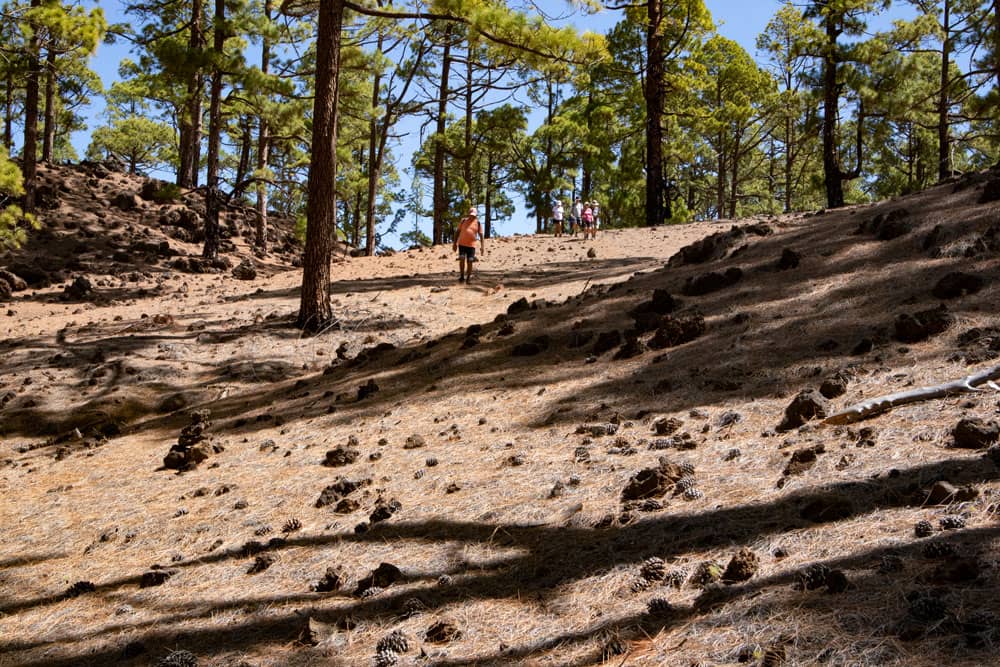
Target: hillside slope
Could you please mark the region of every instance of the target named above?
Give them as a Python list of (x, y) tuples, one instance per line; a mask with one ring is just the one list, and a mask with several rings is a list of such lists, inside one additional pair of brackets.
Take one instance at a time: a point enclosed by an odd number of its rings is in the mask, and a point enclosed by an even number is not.
[[(15, 272), (48, 254), (46, 243), (72, 243), (80, 262), (43, 268), (49, 278), (7, 300), (0, 395), (0, 522), (0, 665), (202, 664), (641, 665), (683, 664), (978, 665), (990, 663), (1000, 638), (998, 518), (997, 394), (987, 391), (908, 405), (857, 425), (833, 427), (785, 413), (803, 390), (826, 410), (893, 391), (941, 383), (998, 363), (1000, 212), (995, 171), (879, 205), (762, 220), (602, 232), (595, 241), (544, 236), (491, 239), (473, 283), (457, 284), (453, 255), (444, 247), (335, 263), (338, 325), (307, 339), (293, 328), (298, 280), (293, 249), (257, 262), (258, 277), (239, 281), (228, 272), (194, 274), (188, 259), (153, 259), (144, 238), (194, 256), (198, 247), (162, 233), (169, 213), (153, 203), (81, 223), (62, 199), (45, 220), (58, 233), (0, 261)], [(112, 269), (93, 248), (118, 227), (129, 232)], [(233, 265), (250, 255), (241, 234), (231, 234)]]

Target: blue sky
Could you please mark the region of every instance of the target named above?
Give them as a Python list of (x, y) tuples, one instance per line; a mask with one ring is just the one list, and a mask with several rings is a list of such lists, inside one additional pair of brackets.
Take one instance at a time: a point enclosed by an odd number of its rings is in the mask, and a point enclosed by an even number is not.
[[(779, 0), (704, 0), (716, 24), (719, 33), (739, 43), (750, 53), (756, 56), (755, 39), (783, 3)], [(116, 80), (119, 62), (129, 55), (129, 46), (125, 41), (113, 45), (101, 44), (92, 64), (107, 88)], [(579, 28), (605, 33), (617, 20), (617, 13), (603, 12), (595, 16), (569, 18), (568, 22)], [(530, 233), (534, 228), (534, 220), (529, 218), (522, 202), (517, 199), (518, 209), (511, 220), (503, 223), (498, 230), (503, 234)], [(885, 29), (892, 19), (912, 15), (912, 8), (897, 1), (895, 7), (869, 22), (871, 29)], [(103, 7), (109, 23), (128, 21), (123, 12), (124, 4), (118, 0), (95, 0), (90, 4)], [(419, 139), (412, 134), (403, 144), (394, 148), (401, 170), (408, 167), (410, 156)], [(95, 100), (89, 116), (92, 129), (103, 122), (100, 116), (103, 106), (101, 100)], [(89, 142), (89, 131), (76, 133), (73, 142), (79, 154), (83, 155)], [(567, 3), (557, 0), (544, 0), (539, 4), (557, 13), (566, 11)], [(421, 222), (421, 228), (430, 229), (430, 220)], [(413, 223), (407, 222), (400, 231), (406, 231)], [(160, 175), (169, 178), (170, 174)]]

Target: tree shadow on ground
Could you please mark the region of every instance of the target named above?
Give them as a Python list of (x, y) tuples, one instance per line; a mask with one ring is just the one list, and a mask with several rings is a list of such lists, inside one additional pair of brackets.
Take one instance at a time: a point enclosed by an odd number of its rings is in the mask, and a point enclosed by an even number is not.
[[(130, 624), (122, 621), (99, 632), (108, 637), (131, 630), (150, 651), (180, 646), (211, 657), (260, 645), (293, 641), (303, 631), (306, 615), (328, 623), (342, 620), (388, 622), (399, 617), (406, 600), (417, 595), (431, 614), (467, 600), (507, 600), (529, 605), (561, 595), (560, 587), (637, 564), (653, 554), (669, 562), (691, 553), (719, 547), (737, 549), (765, 538), (777, 538), (817, 524), (802, 518), (803, 508), (825, 502), (842, 508), (830, 525), (890, 509), (921, 506), (924, 488), (934, 480), (947, 479), (955, 484), (980, 483), (1000, 479), (1000, 469), (985, 458), (958, 457), (905, 469), (885, 478), (845, 482), (791, 492), (777, 500), (692, 513), (661, 512), (627, 525), (601, 529), (570, 524), (524, 525), (438, 520), (378, 524), (367, 533), (340, 533), (291, 537), (272, 548), (277, 551), (347, 543), (456, 543), (511, 548), (516, 554), (486, 562), (464, 563), (438, 571), (408, 571), (404, 581), (371, 598), (348, 598), (336, 609), (317, 609), (305, 612), (282, 611), (265, 619), (190, 629), (171, 627), (173, 623), (210, 618), (221, 611), (282, 603), (306, 605), (332, 599), (321, 594), (292, 592), (242, 600), (204, 600), (177, 608), (153, 621)], [(900, 538), (887, 545), (862, 549), (829, 558), (819, 565), (850, 570), (852, 590), (841, 597), (788, 589), (800, 577), (800, 570), (786, 570), (740, 584), (706, 589), (691, 607), (679, 606), (665, 618), (643, 613), (599, 620), (587, 629), (563, 633), (540, 641), (522, 641), (492, 654), (430, 661), (432, 665), (505, 664), (573, 646), (586, 651), (584, 656), (563, 664), (584, 665), (599, 661), (601, 648), (592, 646), (610, 635), (638, 641), (672, 625), (706, 618), (727, 604), (769, 593), (755, 613), (814, 610), (820, 618), (833, 610), (870, 616), (887, 640), (905, 623), (921, 619), (908, 618), (903, 598), (909, 590), (935, 591), (940, 584), (933, 574), (950, 552), (981, 561), (982, 569), (971, 589), (961, 579), (947, 592), (949, 612), (955, 621), (945, 634), (962, 638), (961, 620), (974, 610), (997, 613), (1000, 582), (982, 558), (993, 552), (1000, 528), (989, 525), (924, 539)], [(3, 643), (4, 651), (26, 651), (55, 644), (65, 651), (62, 657), (18, 663), (25, 665), (102, 665), (120, 658), (121, 646), (73, 654), (71, 644), (95, 636), (92, 632)], [(170, 565), (180, 571), (177, 580), (209, 563), (247, 558), (246, 549), (233, 549)], [(922, 654), (947, 661), (949, 648), (936, 642), (934, 624), (927, 620), (915, 640)], [(0, 604), (0, 613), (13, 614), (59, 603), (65, 596), (52, 595)], [(139, 583), (136, 575), (97, 584), (95, 594), (122, 592)], [(888, 555), (900, 560), (908, 574), (883, 569)], [(983, 659), (992, 654), (989, 646), (968, 648), (969, 655)], [(951, 544), (953, 551), (927, 545)], [(437, 578), (446, 574), (453, 578), (447, 584)]]

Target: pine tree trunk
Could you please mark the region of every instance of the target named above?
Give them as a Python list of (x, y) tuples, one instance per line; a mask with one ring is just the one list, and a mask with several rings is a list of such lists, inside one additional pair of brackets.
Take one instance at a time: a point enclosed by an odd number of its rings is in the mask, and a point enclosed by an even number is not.
[[(268, 218), (268, 193), (267, 184), (259, 180), (256, 184), (256, 205), (257, 219), (255, 233), (255, 244), (259, 252), (263, 254), (267, 254)], [(269, 155), (269, 128), (267, 118), (262, 114), (258, 117), (259, 127), (258, 131), (256, 168), (260, 179), (262, 173), (268, 165)], [(268, 37), (263, 36), (261, 51), (261, 72), (266, 77), (269, 73), (271, 56), (270, 51), (271, 45)], [(265, 21), (270, 22), (272, 9), (272, 0), (264, 0), (263, 13)]]
[[(202, 93), (204, 84), (202, 71), (197, 67), (188, 78), (185, 102), (181, 111), (179, 125), (179, 162), (177, 174), (177, 185), (184, 188), (193, 188), (197, 186), (200, 150), (202, 119)], [(203, 7), (202, 0), (192, 0), (192, 12), (188, 46), (192, 56), (201, 51), (205, 44), (203, 25)]]
[(14, 83), (13, 74), (9, 73), (6, 79), (6, 88), (5, 109), (4, 126), (3, 143), (9, 153), (13, 143), (13, 136), (12, 132), (13, 126)]
[(55, 73), (56, 67), (56, 54), (51, 44), (47, 50), (45, 74), (45, 107), (43, 119), (43, 137), (41, 159), (42, 163), (50, 163), (53, 158), (56, 127), (55, 111), (56, 91), (57, 86)]
[(794, 155), (793, 148), (795, 144), (793, 139), (794, 127), (794, 122), (789, 114), (786, 120), (784, 179), (785, 183), (784, 204), (784, 212), (789, 213), (792, 209), (792, 192), (794, 161)]
[[(366, 256), (373, 256), (375, 251), (375, 215), (377, 187), (380, 171), (377, 164), (377, 148), (379, 124), (373, 113), (378, 108), (380, 95), (381, 77), (380, 71), (376, 71), (373, 76), (371, 105), (372, 109), (372, 116), (369, 122), (368, 164), (369, 164), (367, 183), (367, 203), (365, 217), (366, 243)], [(384, 35), (380, 29), (377, 39), (376, 53), (382, 54)], [(388, 118), (384, 121), (388, 124)]]
[(836, 55), (837, 43), (840, 31), (833, 18), (828, 16), (823, 20), (827, 38), (826, 49), (823, 59), (822, 75), (823, 79), (823, 111), (824, 115), (822, 129), (824, 180), (827, 198), (827, 205), (830, 209), (844, 206), (843, 177), (838, 156), (837, 135), (839, 100), (837, 80), (838, 68), (838, 60)]
[[(26, 63), (27, 67), (24, 110), (24, 143), (22, 155), (23, 186), (25, 190), (23, 210), (27, 213), (34, 213), (36, 208), (35, 195), (36, 191), (39, 89), (39, 67), (40, 69), (38, 32), (36, 28), (28, 42)], [(40, 0), (31, 0), (31, 8), (40, 6)]]
[(445, 181), (444, 176), (446, 118), (451, 60), (450, 50), (451, 46), (451, 29), (446, 27), (439, 92), (434, 154), (433, 213), (433, 241), (434, 245), (443, 243), (444, 231), (444, 222), (448, 206), (446, 199)]
[(241, 128), (240, 151), (240, 156), (234, 176), (234, 181), (235, 185), (232, 195), (232, 199), (242, 199), (246, 189), (246, 181), (250, 166), (253, 142), (251, 121), (249, 116), (242, 116), (239, 121)]
[(484, 193), (484, 238), (492, 238), (492, 186), (493, 174), (495, 167), (492, 158), (489, 157), (485, 174)]
[(948, 113), (950, 100), (950, 88), (949, 79), (951, 40), (950, 12), (951, 8), (951, 0), (944, 0), (943, 6), (942, 27), (943, 33), (941, 59), (940, 86), (938, 105), (938, 180), (944, 180), (951, 176), (949, 125)]
[(207, 259), (214, 259), (218, 256), (219, 246), (221, 197), (219, 189), (219, 167), (222, 119), (221, 114), (222, 71), (220, 61), (223, 55), (226, 38), (225, 29), (225, 0), (215, 0), (215, 14), (213, 36), (213, 50), (217, 60), (213, 67), (210, 88), (209, 128), (206, 176), (206, 201), (205, 239), (202, 256)]
[(338, 81), (341, 51), (341, 32), (344, 10), (344, 0), (320, 0), (318, 11), (316, 82), (313, 117), (312, 151), (307, 192), (307, 227), (298, 326), (307, 331), (318, 332), (328, 325), (333, 318), (330, 296), (330, 265), (336, 227), (336, 157), (339, 86)]
[(662, 121), (664, 105), (664, 66), (665, 50), (662, 29), (662, 0), (648, 0), (647, 7), (648, 22), (646, 39), (647, 47), (647, 74), (645, 90), (646, 118), (646, 183), (645, 188), (646, 226), (654, 226), (666, 221), (671, 216), (668, 211), (669, 203), (666, 198), (663, 157), (663, 136)]
[(473, 61), (474, 53), (470, 46), (467, 56), (466, 71), (465, 108), (464, 130), (463, 175), (465, 181), (466, 191), (469, 200), (467, 203), (471, 206), (476, 204), (476, 193), (473, 186), (473, 174), (472, 165), (473, 161), (472, 148), (472, 130), (474, 114), (473, 101), (473, 84), (474, 68)]

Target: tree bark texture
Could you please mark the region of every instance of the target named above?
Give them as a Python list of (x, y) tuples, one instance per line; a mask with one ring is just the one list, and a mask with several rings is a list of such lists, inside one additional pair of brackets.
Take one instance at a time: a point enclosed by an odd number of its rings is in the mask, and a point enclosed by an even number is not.
[[(202, 119), (202, 93), (204, 85), (203, 74), (200, 69), (196, 69), (189, 74), (185, 101), (180, 115), (179, 128), (179, 161), (177, 175), (177, 185), (184, 188), (192, 188), (197, 187), (200, 150)], [(203, 26), (203, 7), (202, 0), (192, 0), (192, 10), (188, 44), (189, 50), (193, 53), (200, 51), (205, 45)]]
[[(268, 222), (268, 188), (265, 182), (258, 180), (256, 184), (256, 207), (257, 217), (255, 233), (255, 245), (260, 253), (266, 254), (267, 250)], [(256, 168), (258, 172), (258, 178), (268, 164), (270, 138), (268, 121), (263, 113), (258, 116), (258, 128)], [(271, 54), (271, 46), (269, 38), (265, 36), (262, 38), (261, 55), (261, 72), (265, 77), (269, 74)], [(272, 0), (265, 0), (263, 10), (265, 21), (270, 22), (272, 9)]]
[(447, 103), (449, 90), (448, 81), (450, 76), (451, 56), (451, 30), (449, 26), (445, 31), (445, 40), (441, 71), (441, 78), (439, 91), (434, 153), (433, 214), (433, 244), (442, 244), (444, 236), (444, 221), (448, 205), (446, 198), (444, 171)]
[(215, 11), (213, 37), (213, 48), (216, 60), (212, 70), (210, 90), (209, 128), (206, 180), (206, 201), (205, 239), (202, 256), (207, 259), (214, 259), (218, 256), (220, 231), (221, 197), (219, 187), (219, 166), (222, 117), (221, 118), (222, 62), (226, 38), (225, 15), (225, 0), (215, 0)]
[(951, 40), (950, 12), (951, 8), (951, 0), (944, 0), (943, 6), (942, 25), (943, 33), (941, 59), (940, 87), (937, 112), (938, 116), (938, 180), (943, 180), (951, 176), (949, 125), (948, 113), (950, 100), (950, 84), (949, 79)]
[(55, 113), (57, 88), (56, 73), (56, 53), (52, 45), (52, 39), (50, 35), (46, 56), (45, 79), (45, 104), (43, 120), (43, 134), (41, 162), (50, 163), (53, 159), (56, 128), (56, 120)]
[(307, 191), (307, 227), (298, 326), (309, 332), (317, 332), (329, 325), (333, 318), (330, 296), (330, 265), (336, 229), (336, 165), (338, 82), (344, 4), (343, 0), (320, 0), (318, 14), (316, 85), (313, 116), (312, 153)]
[(666, 199), (663, 157), (663, 134), (662, 123), (664, 103), (664, 66), (665, 50), (662, 26), (662, 0), (648, 0), (647, 7), (648, 22), (646, 39), (647, 51), (647, 74), (644, 88), (646, 109), (646, 180), (645, 189), (646, 211), (646, 226), (658, 225), (671, 216), (667, 211), (669, 204)]
[[(34, 213), (36, 208), (37, 152), (39, 92), (39, 71), (40, 67), (38, 29), (36, 25), (32, 35), (29, 40), (26, 61), (27, 69), (25, 89), (24, 118), (24, 142), (22, 158), (22, 170), (25, 193), (23, 210), (27, 213)], [(31, 0), (31, 7), (38, 7), (41, 0)]]

